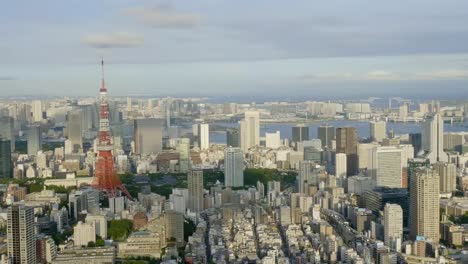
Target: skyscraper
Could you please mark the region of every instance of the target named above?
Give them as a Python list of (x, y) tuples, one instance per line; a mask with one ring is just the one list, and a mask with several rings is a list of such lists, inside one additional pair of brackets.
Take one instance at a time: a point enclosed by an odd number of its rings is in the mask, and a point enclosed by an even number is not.
[(126, 110), (128, 111), (132, 111), (132, 99), (131, 97), (127, 97), (127, 101)]
[(171, 210), (169, 210), (165, 212), (164, 219), (164, 223), (166, 231), (166, 237), (170, 239), (170, 238), (174, 238), (178, 246), (179, 247), (183, 245), (184, 241), (184, 215), (181, 213)]
[(237, 129), (231, 128), (233, 129), (228, 129), (226, 132), (226, 136), (227, 146), (234, 147), (240, 147), (239, 142), (240, 138), (239, 133), (239, 129)]
[(70, 111), (68, 114), (68, 126), (67, 124), (68, 132), (68, 138), (71, 142), (72, 146), (72, 152), (75, 153), (81, 153), (83, 149), (83, 128), (82, 124), (83, 116), (83, 111), (81, 110), (75, 109), (77, 110)]
[(10, 141), (6, 139), (2, 138), (2, 135), (0, 135), (0, 178), (12, 178), (12, 165), (11, 156)]
[(43, 116), (42, 109), (42, 102), (39, 100), (35, 100), (31, 102), (32, 120), (34, 122), (39, 122), (41, 121)]
[(409, 136), (409, 143), (413, 146), (414, 150), (414, 156), (416, 157), (421, 150), (422, 148), (422, 137), (421, 133), (410, 133)]
[(355, 175), (358, 171), (358, 166), (357, 143), (358, 145), (357, 129), (353, 127), (343, 127), (336, 129), (336, 153), (345, 153), (347, 157), (347, 175), (350, 176)]
[(177, 150), (179, 153), (179, 170), (182, 172), (186, 172), (189, 170), (190, 166), (190, 139), (188, 138), (180, 138), (177, 146)]
[(417, 168), (414, 177), (411, 177), (410, 194), (410, 237), (414, 240), (418, 236), (422, 236), (436, 243), (439, 241), (439, 211), (440, 207), (439, 202), (439, 176), (436, 170), (428, 168)]
[(8, 250), (8, 256), (12, 264), (36, 264), (36, 245), (35, 238), (34, 215), (34, 211), (32, 207), (27, 207), (27, 206), (15, 204), (8, 208), (7, 219), (7, 228)]
[(199, 124), (198, 127), (198, 144), (201, 150), (206, 150), (208, 149), (210, 145), (209, 136), (209, 124), (205, 124), (205, 123), (203, 124)]
[(203, 190), (203, 171), (201, 170), (192, 170), (188, 175), (188, 182), (189, 204), (189, 209), (194, 212), (199, 212), (203, 211), (203, 201), (204, 195)]
[(246, 111), (244, 119), (240, 123), (240, 142), (241, 148), (243, 152), (247, 152), (249, 148), (259, 145), (260, 141), (260, 113), (256, 111)]
[(406, 187), (406, 181), (404, 184), (403, 173), (403, 160), (404, 156), (401, 149), (394, 147), (376, 147), (372, 149), (372, 154), (370, 158), (369, 167), (370, 173), (377, 187), (399, 188)]
[(369, 123), (370, 125), (370, 136), (372, 141), (377, 142), (381, 142), (386, 136), (386, 123), (383, 121), (373, 121)]
[(29, 127), (27, 134), (27, 145), (28, 155), (36, 155), (38, 151), (42, 149), (42, 140), (41, 127), (38, 125), (33, 125)]
[(315, 163), (320, 164), (322, 160), (322, 150), (317, 148), (313, 146), (305, 146), (303, 150), (304, 156), (304, 160), (314, 161)]
[(322, 148), (326, 147), (330, 149), (331, 147), (332, 149), (332, 140), (336, 139), (335, 138), (335, 128), (332, 126), (327, 125), (323, 125), (319, 127), (318, 126), (317, 133), (318, 137), (321, 141), (322, 145)]
[(3, 136), (5, 140), (9, 140), (11, 145), (10, 147), (12, 152), (16, 151), (15, 150), (15, 139), (16, 141), (15, 135), (14, 124), (14, 120), (12, 117), (6, 116), (2, 116), (4, 117), (0, 117), (0, 135), (2, 135)]
[(162, 138), (163, 120), (157, 119), (134, 119), (134, 135), (135, 153), (140, 154), (157, 154), (162, 151)]
[(317, 181), (316, 177), (314, 180), (313, 172), (314, 166), (315, 168), (315, 163), (311, 161), (300, 161), (299, 164), (298, 185), (298, 193), (302, 194), (306, 192), (306, 188), (308, 184), (313, 184), (317, 185)]
[(384, 208), (384, 244), (397, 251), (400, 252), (403, 239), (403, 211), (400, 205), (396, 204), (389, 204), (387, 203)]
[(454, 191), (456, 190), (456, 165), (451, 163), (438, 162), (433, 165), (435, 170), (438, 172), (439, 178), (440, 187), (439, 190), (441, 194), (445, 193), (446, 194), (450, 194)]
[(280, 131), (276, 131), (275, 133), (265, 133), (265, 144), (267, 148), (276, 149), (280, 147), (281, 145)]
[(425, 153), (424, 156), (429, 159), (431, 164), (439, 161), (446, 162), (448, 161), (448, 155), (443, 151), (444, 133), (444, 125), (442, 117), (439, 113), (435, 113), (434, 115), (427, 117), (426, 121), (423, 123), (422, 130), (422, 149)]
[(309, 140), (309, 127), (308, 127), (303, 124), (300, 124), (292, 128), (292, 141), (295, 142), (300, 142), (302, 141)]
[(335, 176), (341, 178), (346, 178), (347, 174), (347, 159), (346, 154), (342, 153), (336, 153), (335, 158)]
[(225, 160), (224, 164), (225, 182), (225, 187), (240, 187), (244, 185), (244, 180), (243, 173), (244, 167), (243, 163), (244, 159), (242, 151), (240, 148), (229, 147), (225, 149)]

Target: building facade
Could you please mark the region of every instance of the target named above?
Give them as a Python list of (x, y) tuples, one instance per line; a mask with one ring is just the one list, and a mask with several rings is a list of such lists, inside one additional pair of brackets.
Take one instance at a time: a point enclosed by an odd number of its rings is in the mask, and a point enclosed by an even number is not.
[(413, 241), (416, 237), (421, 236), (431, 240), (436, 243), (439, 241), (439, 207), (440, 209), (439, 200), (439, 177), (438, 172), (430, 168), (417, 168), (415, 175), (411, 178), (410, 195), (410, 236)]
[(244, 161), (242, 150), (239, 148), (228, 147), (225, 151), (224, 171), (225, 177), (225, 187), (240, 187), (244, 185), (244, 179), (243, 175), (244, 167), (243, 161)]
[(8, 256), (12, 264), (36, 264), (36, 242), (34, 222), (34, 208), (21, 205), (14, 205), (8, 208), (7, 219), (7, 228), (8, 250)]

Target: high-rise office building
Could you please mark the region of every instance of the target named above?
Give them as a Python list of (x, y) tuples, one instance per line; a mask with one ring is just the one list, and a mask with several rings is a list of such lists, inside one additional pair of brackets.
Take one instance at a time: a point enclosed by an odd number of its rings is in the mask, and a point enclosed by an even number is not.
[(448, 158), (447, 154), (443, 151), (444, 141), (444, 123), (442, 118), (440, 114), (436, 113), (435, 115), (429, 116), (423, 124), (422, 129), (422, 149), (425, 152), (424, 157), (430, 160), (431, 164), (440, 161), (444, 162), (448, 162)]
[(226, 136), (227, 146), (234, 147), (240, 147), (239, 141), (240, 141), (239, 129), (235, 128), (231, 128), (233, 129), (228, 129), (226, 132)]
[(163, 120), (157, 119), (134, 119), (134, 135), (135, 153), (140, 154), (157, 154), (162, 151), (162, 142), (163, 124)]
[(369, 167), (370, 173), (377, 187), (402, 188), (407, 186), (406, 181), (406, 177), (403, 177), (403, 162), (404, 156), (401, 149), (394, 147), (376, 147), (372, 149), (372, 154), (370, 158)]
[(315, 163), (311, 161), (300, 161), (299, 164), (298, 185), (298, 193), (304, 194), (309, 183), (310, 184), (315, 184), (317, 187), (317, 180), (316, 175), (314, 178), (313, 171), (315, 167)]
[(346, 178), (347, 174), (347, 158), (345, 153), (336, 153), (335, 158), (335, 176), (341, 178)]
[(12, 178), (12, 174), (13, 172), (12, 167), (11, 152), (11, 148), (10, 141), (6, 139), (2, 138), (2, 135), (0, 135), (0, 178)]
[(383, 121), (373, 121), (369, 123), (370, 125), (370, 136), (372, 141), (377, 142), (381, 142), (386, 136), (386, 123)]
[(132, 111), (132, 99), (131, 97), (127, 97), (126, 101), (127, 99), (126, 110), (128, 111)]
[(399, 106), (399, 118), (404, 120), (408, 117), (409, 109), (409, 104), (406, 102), (403, 103), (403, 104)]
[(357, 149), (358, 142), (357, 129), (353, 127), (344, 127), (336, 129), (336, 153), (345, 153), (347, 157), (347, 175), (350, 176), (357, 174), (358, 170), (358, 157), (357, 153), (358, 147)]
[(202, 150), (206, 150), (208, 149), (210, 145), (209, 136), (209, 124), (199, 124), (198, 127), (198, 144), (200, 149)]
[(315, 163), (320, 164), (322, 160), (322, 150), (317, 148), (313, 146), (305, 146), (303, 150), (304, 156), (304, 160), (307, 160), (317, 162)]
[(247, 152), (251, 147), (258, 146), (260, 142), (260, 113), (256, 111), (246, 111), (244, 119), (240, 123), (240, 142), (241, 148), (243, 152)]
[(281, 145), (280, 131), (276, 131), (275, 133), (265, 133), (265, 144), (267, 148), (276, 149), (280, 147)]
[(5, 139), (10, 141), (10, 148), (13, 153), (15, 150), (15, 139), (16, 141), (14, 126), (14, 120), (12, 117), (6, 116), (2, 116), (4, 117), (0, 117), (0, 135)]
[(369, 209), (373, 212), (376, 217), (380, 217), (380, 212), (384, 210), (386, 203), (397, 204), (402, 208), (403, 212), (403, 224), (406, 228), (408, 226), (409, 210), (409, 191), (405, 188), (374, 188), (373, 190), (369, 190), (364, 192), (362, 196), (362, 204), (361, 206)]
[(302, 141), (309, 140), (309, 127), (308, 127), (303, 124), (300, 124), (292, 128), (292, 141), (295, 142), (300, 142)]
[(411, 182), (411, 178), (415, 176), (416, 174), (417, 169), (420, 167), (424, 167), (429, 168), (431, 164), (430, 164), (429, 160), (421, 158), (415, 158), (408, 160), (407, 170), (408, 182), (408, 191), (410, 188)]
[(32, 120), (34, 122), (40, 122), (43, 118), (42, 106), (42, 102), (39, 100), (35, 100), (31, 102)]
[(8, 250), (8, 256), (12, 264), (36, 264), (36, 243), (35, 238), (34, 215), (34, 208), (15, 204), (8, 208), (7, 219), (7, 228)]
[(464, 132), (460, 132), (462, 133), (445, 133), (444, 136), (444, 150), (447, 151), (456, 151), (460, 153), (462, 152), (462, 148), (466, 141), (465, 139), (466, 133)]
[(417, 156), (420, 151), (421, 151), (422, 147), (422, 137), (421, 133), (410, 133), (409, 136), (409, 143), (413, 146), (414, 150), (414, 156)]
[(72, 148), (72, 153), (81, 153), (83, 150), (83, 125), (82, 127), (83, 121), (83, 111), (77, 109), (72, 111), (68, 112), (67, 128), (68, 132), (68, 138), (71, 142)]
[(165, 212), (164, 219), (164, 223), (166, 231), (166, 237), (170, 239), (173, 238), (176, 242), (179, 247), (184, 244), (184, 215), (181, 213), (171, 210), (169, 210)]
[(411, 177), (410, 194), (410, 236), (413, 241), (416, 237), (421, 236), (433, 241), (433, 242), (438, 243), (439, 239), (439, 211), (440, 207), (439, 202), (439, 177), (438, 172), (430, 168), (421, 168), (416, 169), (414, 177)]
[[(83, 132), (87, 131), (93, 128), (93, 119), (97, 117), (94, 116), (94, 105), (90, 104), (86, 104), (88, 105), (80, 105), (79, 108), (81, 110), (82, 114), (82, 128)], [(110, 104), (109, 105), (109, 113), (110, 115), (114, 115), (115, 111), (115, 107), (111, 109)], [(117, 122), (114, 122), (110, 121), (113, 124)]]
[(225, 175), (225, 187), (242, 187), (244, 184), (244, 178), (243, 174), (244, 168), (243, 161), (244, 163), (243, 151), (239, 148), (229, 147), (225, 149), (224, 173)]
[(178, 143), (177, 148), (176, 148), (179, 153), (179, 170), (182, 172), (186, 172), (189, 170), (190, 166), (190, 139), (188, 138), (181, 138)]
[(199, 212), (203, 211), (203, 200), (204, 196), (203, 187), (203, 171), (201, 170), (192, 170), (188, 175), (188, 183), (189, 205), (189, 209), (194, 212)]
[(396, 204), (386, 204), (384, 210), (384, 243), (391, 248), (396, 251), (400, 252), (403, 239), (403, 211), (400, 205)]
[(27, 134), (27, 145), (28, 155), (36, 155), (38, 151), (42, 149), (42, 136), (41, 127), (37, 125), (34, 125), (29, 127)]
[(435, 170), (438, 172), (439, 178), (440, 187), (439, 190), (441, 194), (450, 194), (454, 191), (456, 190), (456, 172), (457, 170), (456, 165), (451, 163), (438, 162), (433, 165)]
[(318, 127), (317, 131), (317, 135), (319, 139), (320, 139), (322, 144), (322, 148), (324, 148), (326, 147), (330, 149), (332, 148), (332, 142), (335, 138), (335, 129), (333, 126), (327, 125), (322, 125)]

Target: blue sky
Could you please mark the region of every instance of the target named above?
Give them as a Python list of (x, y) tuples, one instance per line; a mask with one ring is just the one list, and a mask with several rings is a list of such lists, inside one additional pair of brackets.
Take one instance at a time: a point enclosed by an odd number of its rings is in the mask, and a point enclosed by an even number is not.
[(394, 93), (437, 95), (441, 94), (459, 98), (468, 95), (468, 1), (435, 1), (429, 0), (399, 1), (339, 1), (213, 0), (141, 1), (119, 0), (48, 0), (36, 1), (17, 0), (0, 2), (0, 95), (50, 95), (91, 96), (97, 93), (99, 82), (99, 59), (103, 55), (107, 63), (106, 75), (111, 95), (181, 96), (188, 95), (240, 96), (249, 95), (308, 96), (382, 96)]

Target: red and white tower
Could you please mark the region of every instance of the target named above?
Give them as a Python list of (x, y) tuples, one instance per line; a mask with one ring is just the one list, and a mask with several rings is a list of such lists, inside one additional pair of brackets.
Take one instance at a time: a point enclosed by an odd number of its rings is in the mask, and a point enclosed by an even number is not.
[(120, 192), (129, 198), (131, 198), (131, 196), (121, 182), (117, 174), (114, 165), (113, 152), (113, 144), (111, 138), (109, 123), (109, 109), (107, 99), (107, 90), (104, 77), (104, 60), (101, 61), (102, 79), (100, 93), (100, 118), (97, 149), (98, 153), (95, 174), (92, 186), (106, 193), (108, 197), (114, 197), (118, 196)]

